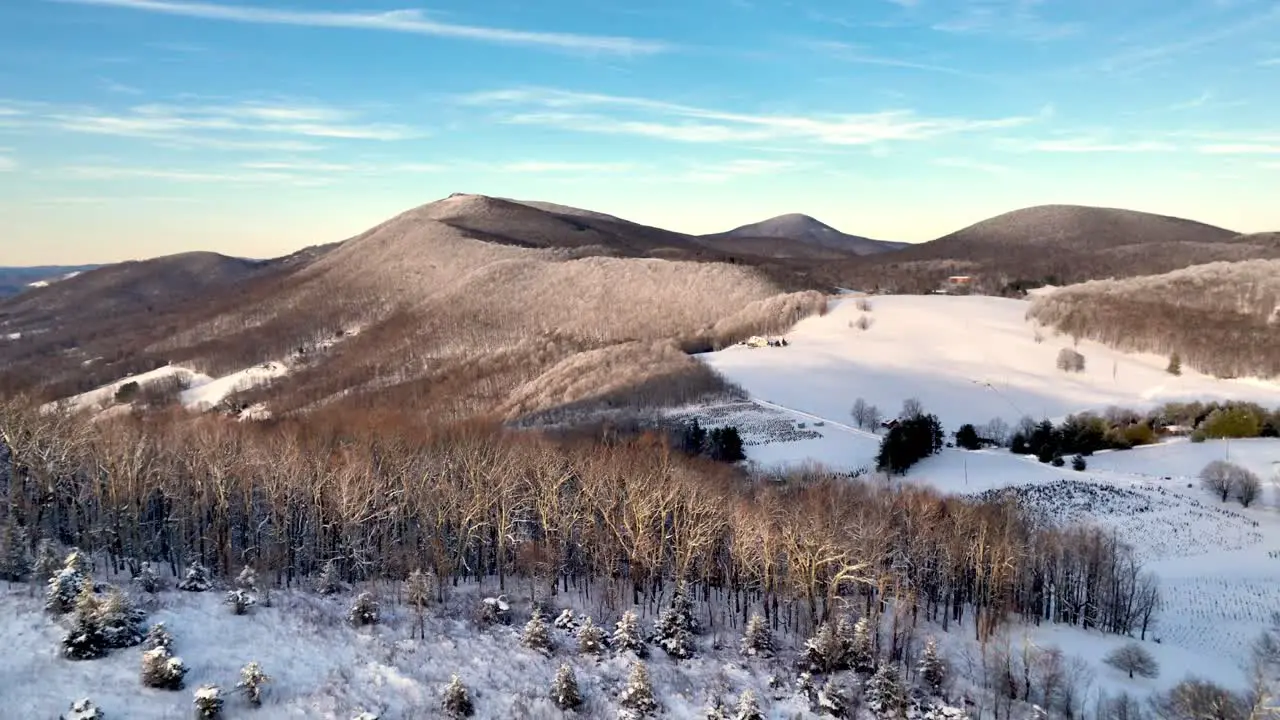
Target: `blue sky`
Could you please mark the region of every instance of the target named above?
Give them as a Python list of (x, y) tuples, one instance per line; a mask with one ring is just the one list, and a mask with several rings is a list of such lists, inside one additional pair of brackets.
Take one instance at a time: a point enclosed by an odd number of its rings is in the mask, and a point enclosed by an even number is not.
[(787, 212), (807, 212), (846, 231), (885, 239), (923, 241), (1004, 210), (1050, 202), (1108, 205), (1180, 215), (1244, 231), (1280, 230), (1280, 6), (1270, 0), (552, 0), (441, 0), (421, 7), (402, 0), (261, 0), (232, 3), (177, 0), (4, 0), (0, 5), (0, 265), (109, 261), (200, 249), (262, 257), (348, 237), (404, 209), (459, 191), (562, 202), (686, 232), (713, 232)]

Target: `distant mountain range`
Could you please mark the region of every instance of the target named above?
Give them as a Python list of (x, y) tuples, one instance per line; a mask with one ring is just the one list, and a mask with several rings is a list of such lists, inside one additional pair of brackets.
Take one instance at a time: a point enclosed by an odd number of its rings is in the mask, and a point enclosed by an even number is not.
[(923, 244), (892, 243), (843, 233), (805, 215), (786, 215), (714, 235), (696, 236), (647, 226), (609, 215), (555, 204), (460, 193), (407, 211), (353, 238), (272, 260), (245, 260), (204, 252), (106, 266), (0, 301), (0, 390), (35, 389), (54, 400), (169, 363), (183, 363), (213, 377), (288, 358), (301, 365), (271, 386), (240, 395), (284, 415), (339, 403), (424, 408), (445, 416), (491, 416), (517, 420), (572, 412), (576, 408), (676, 402), (731, 390), (686, 353), (717, 348), (755, 334), (779, 332), (822, 306), (823, 295), (837, 287), (927, 293), (952, 274), (973, 275), (976, 291), (998, 293), (1037, 284), (1154, 274), (1206, 262), (1280, 257), (1275, 234), (1246, 235), (1186, 220), (1123, 210), (1074, 206), (1040, 206), (1000, 215)]
[(41, 287), (99, 267), (95, 265), (83, 265), (79, 266), (46, 266), (24, 267), (0, 267), (0, 298), (12, 296), (35, 287)]

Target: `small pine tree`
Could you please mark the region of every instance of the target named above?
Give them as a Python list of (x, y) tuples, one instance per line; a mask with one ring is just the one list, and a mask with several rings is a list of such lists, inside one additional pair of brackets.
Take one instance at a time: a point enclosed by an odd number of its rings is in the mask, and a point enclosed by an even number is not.
[(256, 599), (243, 589), (237, 589), (226, 592), (225, 603), (230, 607), (233, 614), (238, 615), (244, 615), (248, 613), (250, 608), (256, 604)]
[(752, 615), (747, 624), (740, 645), (740, 651), (744, 656), (767, 658), (773, 656), (775, 649), (772, 634), (764, 617), (757, 613)]
[(222, 717), (222, 712), (224, 701), (220, 687), (212, 684), (207, 684), (199, 687), (194, 693), (193, 702), (196, 712), (196, 717), (202, 720), (216, 720)]
[(521, 644), (528, 648), (548, 655), (553, 647), (553, 642), (547, 625), (541, 612), (535, 608), (530, 619), (525, 625), (521, 637)]
[(455, 718), (469, 717), (474, 711), (468, 690), (457, 675), (453, 675), (449, 683), (443, 691), (443, 708), (448, 717)]
[(107, 651), (107, 644), (99, 620), (99, 602), (94, 594), (92, 583), (86, 580), (81, 586), (81, 591), (75, 603), (75, 617), (71, 628), (62, 638), (62, 653), (64, 657), (74, 660), (87, 660), (103, 657)]
[(694, 645), (693, 636), (698, 630), (693, 614), (693, 607), (686, 588), (682, 585), (675, 590), (670, 607), (662, 611), (655, 623), (655, 640), (672, 658), (683, 659), (692, 657), (694, 653)]
[(66, 558), (63, 565), (48, 581), (45, 606), (46, 610), (56, 615), (61, 615), (71, 611), (75, 606), (83, 585), (92, 583), (86, 573), (85, 565), (78, 550), (73, 550)]
[(630, 651), (638, 658), (643, 659), (648, 656), (648, 647), (641, 634), (638, 618), (634, 611), (628, 610), (622, 616), (615, 626), (615, 630), (613, 634), (613, 647), (620, 651)]
[(822, 713), (837, 718), (843, 718), (848, 714), (849, 702), (846, 692), (833, 678), (829, 678), (817, 693), (816, 700), (817, 710)]
[(331, 559), (324, 564), (321, 572), (316, 581), (316, 588), (319, 593), (323, 595), (331, 595), (336, 594), (342, 591), (344, 587), (340, 577), (337, 565), (335, 560)]
[(26, 551), (26, 532), (11, 515), (9, 522), (5, 524), (3, 534), (0, 534), (0, 580), (5, 580), (11, 582), (24, 582), (31, 570), (31, 563)]
[(55, 546), (48, 538), (39, 540), (36, 550), (36, 555), (32, 570), (32, 582), (47, 583), (61, 568), (61, 563)]
[(164, 622), (158, 622), (151, 626), (143, 640), (142, 644), (143, 650), (150, 650), (158, 648), (163, 648), (171, 651), (174, 641), (173, 635), (170, 632)]
[(59, 720), (105, 720), (106, 714), (99, 708), (88, 698), (82, 698), (71, 703), (69, 713), (65, 715), (61, 715)]
[(144, 592), (151, 594), (158, 592), (161, 588), (161, 579), (155, 566), (150, 562), (144, 561), (141, 565), (137, 574), (132, 580), (135, 585)]
[(575, 631), (579, 622), (571, 609), (566, 608), (555, 618), (552, 624), (557, 629), (569, 631)]
[(251, 592), (258, 592), (258, 577), (254, 568), (247, 564), (240, 572), (235, 581), (236, 587), (241, 590)]
[(168, 648), (163, 646), (159, 646), (142, 653), (142, 657), (140, 677), (141, 683), (146, 687), (176, 691), (182, 688), (184, 679), (189, 670), (180, 657), (172, 656)]
[(742, 693), (736, 708), (736, 712), (734, 716), (734, 720), (764, 720), (764, 716), (759, 706), (759, 703), (753, 690), (747, 687)]
[(369, 592), (362, 592), (357, 597), (349, 610), (347, 618), (349, 623), (357, 627), (375, 624), (380, 621), (380, 605)]
[(1087, 462), (1082, 455), (1076, 454), (1078, 455), (1073, 456), (1071, 464), (1073, 471), (1082, 472), (1087, 469)]
[(903, 718), (907, 705), (907, 693), (897, 667), (890, 663), (883, 663), (867, 683), (865, 693), (868, 707), (879, 716), (885, 718)]
[(930, 694), (936, 696), (940, 695), (947, 676), (946, 665), (939, 655), (936, 640), (931, 636), (926, 642), (919, 664), (918, 670), (921, 683)]
[(252, 706), (257, 707), (261, 706), (263, 686), (271, 681), (271, 678), (264, 673), (259, 663), (255, 661), (247, 664), (240, 671), (240, 679), (237, 683), (236, 687), (245, 697)]
[(405, 587), (406, 603), (417, 609), (424, 609), (430, 605), (434, 591), (432, 584), (426, 573), (419, 569), (415, 569), (409, 574)]
[(717, 696), (712, 698), (703, 716), (704, 720), (732, 720), (728, 709), (720, 698)]
[(620, 706), (629, 711), (636, 717), (646, 717), (656, 712), (658, 708), (647, 667), (643, 662), (637, 661), (632, 664), (627, 683), (620, 694), (618, 700)]
[(208, 591), (211, 587), (210, 573), (206, 567), (196, 559), (189, 564), (183, 580), (178, 583), (178, 589), (183, 591), (194, 592), (203, 592)]
[(854, 624), (852, 640), (848, 648), (849, 656), (849, 666), (854, 670), (861, 673), (872, 673), (876, 667), (875, 642), (874, 631), (870, 622), (866, 617), (862, 617)]
[(818, 628), (813, 637), (806, 641), (805, 657), (811, 669), (818, 673), (829, 673), (847, 668), (847, 649), (830, 623), (822, 623)]
[(1182, 364), (1180, 356), (1177, 352), (1173, 352), (1170, 356), (1166, 370), (1168, 374), (1175, 376), (1180, 376), (1182, 372), (1181, 368)]
[(566, 662), (559, 667), (551, 688), (551, 698), (558, 708), (565, 710), (573, 710), (578, 708), (582, 705), (583, 701), (575, 675), (571, 667)]
[(584, 617), (576, 635), (580, 653), (598, 655), (604, 651), (605, 633), (603, 629), (593, 623), (590, 617)]
[(146, 618), (146, 613), (133, 605), (128, 596), (116, 587), (111, 587), (98, 606), (98, 621), (107, 648), (123, 648), (137, 646), (144, 638), (143, 624)]

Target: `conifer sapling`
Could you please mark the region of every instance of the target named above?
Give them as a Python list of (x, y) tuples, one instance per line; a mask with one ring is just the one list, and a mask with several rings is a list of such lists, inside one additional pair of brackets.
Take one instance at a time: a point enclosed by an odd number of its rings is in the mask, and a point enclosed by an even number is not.
[(559, 667), (551, 688), (551, 698), (558, 708), (565, 710), (573, 710), (581, 706), (583, 701), (574, 672), (568, 664), (564, 663)]
[(474, 710), (468, 690), (455, 673), (445, 688), (443, 694), (443, 709), (450, 718), (458, 718), (467, 717), (473, 714)]

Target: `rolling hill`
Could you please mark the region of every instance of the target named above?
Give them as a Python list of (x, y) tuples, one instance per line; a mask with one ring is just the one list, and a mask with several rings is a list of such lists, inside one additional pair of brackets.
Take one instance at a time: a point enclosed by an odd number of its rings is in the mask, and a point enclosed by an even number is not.
[(21, 267), (0, 267), (0, 299), (13, 296), (31, 289), (72, 277), (77, 274), (96, 269), (97, 265), (82, 265), (80, 266), (43, 266)]
[(701, 236), (702, 242), (723, 250), (768, 257), (837, 257), (869, 255), (897, 250), (908, 244), (876, 240), (844, 233), (809, 216), (801, 214), (787, 214), (760, 222), (741, 226), (727, 232)]

